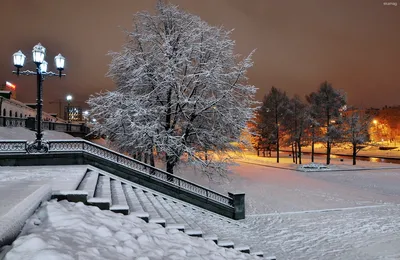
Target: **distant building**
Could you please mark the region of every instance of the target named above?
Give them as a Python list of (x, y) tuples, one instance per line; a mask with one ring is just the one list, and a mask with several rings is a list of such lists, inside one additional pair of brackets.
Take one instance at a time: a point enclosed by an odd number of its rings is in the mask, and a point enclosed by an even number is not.
[[(1, 116), (5, 117), (24, 118), (32, 117), (36, 117), (36, 104), (25, 104), (17, 100), (13, 99), (11, 91), (4, 90), (0, 92), (0, 110)], [(44, 112), (42, 114), (43, 121), (60, 122), (65, 122), (63, 119), (57, 118), (48, 113)]]
[[(65, 106), (64, 111), (64, 117), (67, 121), (69, 117), (69, 121), (83, 121), (82, 108), (79, 106)], [(69, 112), (68, 110), (69, 108)]]

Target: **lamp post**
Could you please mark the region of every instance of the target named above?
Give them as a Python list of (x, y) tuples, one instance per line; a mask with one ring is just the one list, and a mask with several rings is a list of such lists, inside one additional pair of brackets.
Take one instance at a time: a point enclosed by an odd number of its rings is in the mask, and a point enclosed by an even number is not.
[(65, 66), (65, 58), (59, 53), (54, 59), (56, 67), (59, 73), (50, 72), (52, 71), (47, 72), (47, 67), (48, 63), (44, 60), (46, 51), (46, 48), (39, 43), (33, 47), (32, 54), (33, 61), (36, 66), (36, 71), (24, 70), (26, 71), (19, 71), (24, 65), (26, 56), (20, 51), (13, 54), (13, 60), (14, 66), (18, 69), (12, 73), (19, 75), (36, 75), (37, 79), (37, 100), (36, 111), (37, 109), (36, 122), (37, 125), (36, 130), (36, 140), (32, 143), (28, 144), (27, 149), (27, 153), (38, 152), (48, 152), (48, 146), (47, 142), (41, 140), (43, 136), (42, 129), (42, 88), (42, 84), (45, 77), (57, 76), (59, 77), (66, 76), (62, 72)]
[(66, 96), (67, 104), (67, 123), (70, 123), (70, 104), (72, 100), (72, 95), (68, 95)]

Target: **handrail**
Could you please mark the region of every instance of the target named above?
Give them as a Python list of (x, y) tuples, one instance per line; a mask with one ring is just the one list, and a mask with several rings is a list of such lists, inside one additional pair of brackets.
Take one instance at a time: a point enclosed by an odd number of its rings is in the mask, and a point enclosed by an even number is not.
[[(78, 124), (58, 122), (48, 121), (42, 121), (42, 126), (43, 130), (53, 130), (57, 131), (66, 132), (80, 133), (89, 134), (90, 130), (88, 126), (83, 124)], [(7, 126), (16, 127), (23, 127), (31, 129), (35, 129), (37, 127), (35, 118), (31, 121), (31, 118), (10, 117), (0, 116), (0, 126), (9, 127)]]
[(27, 145), (27, 141), (25, 140), (10, 140), (4, 141), (6, 140), (0, 140), (0, 153), (6, 153), (10, 152), (15, 153), (27, 153), (26, 151)]
[[(176, 186), (180, 189), (190, 192), (214, 202), (222, 204), (233, 208), (233, 199), (229, 197), (192, 182), (159, 169), (125, 155), (106, 148), (88, 141), (79, 139), (75, 140), (48, 140), (49, 148), (48, 153), (67, 152), (73, 152), (75, 151), (88, 153), (122, 165), (129, 168), (140, 172), (149, 175), (149, 177), (154, 178), (174, 186)], [(0, 140), (0, 152), (25, 152), (21, 146), (22, 143), (25, 148), (27, 141), (4, 141)], [(17, 147), (13, 147), (12, 144), (17, 144)]]

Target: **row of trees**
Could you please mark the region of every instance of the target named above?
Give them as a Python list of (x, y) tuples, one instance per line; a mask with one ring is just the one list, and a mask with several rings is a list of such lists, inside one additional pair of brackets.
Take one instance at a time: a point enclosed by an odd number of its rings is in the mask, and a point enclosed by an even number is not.
[(326, 163), (330, 165), (331, 150), (332, 146), (338, 143), (351, 143), (353, 151), (353, 164), (356, 164), (356, 156), (358, 152), (369, 139), (368, 129), (371, 121), (369, 117), (363, 113), (355, 109), (347, 108), (345, 95), (338, 90), (334, 89), (328, 82), (323, 82), (317, 91), (306, 96), (304, 102), (298, 95), (290, 99), (286, 93), (272, 86), (270, 91), (264, 98), (262, 104), (256, 112), (255, 118), (250, 125), (250, 130), (253, 135), (252, 143), (258, 153), (267, 151), (276, 150), (277, 161), (279, 164), (279, 151), (281, 145), (292, 146), (293, 160), (296, 162), (302, 163), (301, 153), (304, 146), (311, 145), (312, 149), (312, 161), (314, 161), (314, 143), (319, 142), (324, 143), (326, 148)]

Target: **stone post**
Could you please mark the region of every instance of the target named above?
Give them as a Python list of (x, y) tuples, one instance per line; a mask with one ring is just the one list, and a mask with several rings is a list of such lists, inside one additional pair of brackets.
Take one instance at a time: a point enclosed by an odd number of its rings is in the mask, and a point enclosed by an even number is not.
[(245, 193), (243, 192), (232, 192), (234, 193), (229, 192), (228, 194), (233, 200), (234, 214), (233, 218), (236, 220), (244, 219), (245, 217)]

